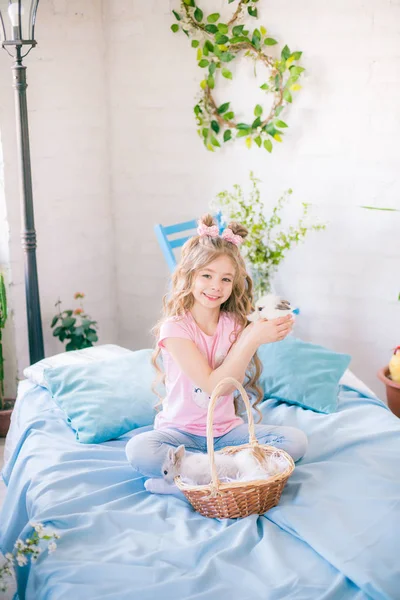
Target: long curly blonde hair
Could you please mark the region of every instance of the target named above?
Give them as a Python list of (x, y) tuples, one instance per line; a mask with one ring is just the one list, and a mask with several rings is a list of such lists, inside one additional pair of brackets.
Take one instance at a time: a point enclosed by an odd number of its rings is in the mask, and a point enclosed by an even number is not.
[[(221, 256), (229, 257), (235, 267), (235, 273), (230, 297), (221, 305), (220, 310), (232, 314), (236, 321), (235, 332), (232, 336), (231, 343), (235, 342), (238, 336), (248, 323), (247, 315), (253, 310), (253, 283), (247, 272), (243, 258), (237, 246), (219, 236), (215, 237), (196, 235), (188, 240), (183, 246), (180, 260), (172, 276), (172, 290), (163, 297), (163, 316), (152, 330), (156, 340), (156, 346), (152, 358), (152, 363), (157, 373), (152, 389), (160, 400), (157, 407), (161, 405), (163, 399), (157, 390), (157, 384), (165, 382), (165, 374), (160, 367), (159, 358), (161, 350), (157, 343), (161, 325), (170, 317), (183, 316), (194, 305), (194, 298), (191, 291), (196, 273)], [(253, 406), (261, 419), (261, 414), (257, 406), (262, 401), (263, 394), (258, 382), (262, 368), (261, 362), (255, 352), (246, 373), (246, 381), (245, 388), (256, 397)], [(232, 222), (228, 226), (235, 234), (245, 238), (247, 234), (247, 229), (236, 222)], [(205, 214), (198, 223), (209, 227), (216, 224), (211, 214)], [(235, 398), (235, 412), (239, 415), (239, 404)]]

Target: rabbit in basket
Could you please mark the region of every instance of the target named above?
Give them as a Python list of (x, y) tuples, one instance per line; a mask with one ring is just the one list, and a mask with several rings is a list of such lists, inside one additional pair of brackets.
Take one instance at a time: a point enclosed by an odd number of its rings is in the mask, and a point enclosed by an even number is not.
[[(185, 447), (182, 445), (177, 448), (169, 448), (166, 458), (162, 466), (162, 474), (165, 480), (169, 483), (173, 483), (175, 478), (179, 476), (183, 479), (188, 480), (195, 485), (208, 485), (211, 481), (211, 473), (209, 455), (202, 453), (186, 453)], [(255, 453), (250, 449), (246, 449), (232, 455), (222, 454), (216, 453), (214, 456), (219, 480), (223, 481), (232, 480), (254, 480), (266, 478), (279, 472), (275, 465), (274, 473), (268, 473), (266, 466), (263, 462), (263, 454), (256, 451)]]

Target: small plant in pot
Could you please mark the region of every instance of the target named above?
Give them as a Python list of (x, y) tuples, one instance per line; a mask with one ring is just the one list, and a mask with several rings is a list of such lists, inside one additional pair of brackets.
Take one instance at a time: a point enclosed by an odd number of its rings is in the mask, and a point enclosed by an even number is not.
[(396, 416), (400, 418), (400, 346), (397, 346), (394, 350), (394, 352), (388, 366), (381, 368), (378, 373), (378, 377), (385, 385), (388, 405), (390, 409)]
[(5, 376), (4, 365), (4, 359), (2, 341), (2, 330), (4, 329), (7, 318), (7, 304), (5, 284), (3, 274), (0, 274), (0, 437), (5, 437), (9, 429), (11, 414), (16, 399), (5, 398), (4, 387), (4, 380)]

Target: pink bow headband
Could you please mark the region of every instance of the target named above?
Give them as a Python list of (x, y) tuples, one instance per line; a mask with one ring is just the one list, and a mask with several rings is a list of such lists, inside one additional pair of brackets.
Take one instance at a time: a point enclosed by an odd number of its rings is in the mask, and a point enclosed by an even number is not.
[[(215, 225), (211, 226), (207, 226), (203, 223), (200, 223), (197, 229), (197, 232), (200, 237), (208, 236), (211, 237), (219, 237), (219, 228)], [(230, 228), (226, 228), (221, 234), (221, 238), (237, 246), (240, 246), (244, 240), (242, 236), (233, 233), (233, 232)]]

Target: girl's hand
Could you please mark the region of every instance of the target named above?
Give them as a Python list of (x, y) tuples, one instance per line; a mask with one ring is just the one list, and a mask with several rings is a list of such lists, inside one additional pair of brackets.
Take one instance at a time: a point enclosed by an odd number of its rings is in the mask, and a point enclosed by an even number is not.
[(290, 315), (278, 318), (271, 320), (266, 320), (264, 319), (251, 323), (246, 329), (253, 338), (258, 346), (263, 344), (275, 342), (283, 340), (291, 331), (293, 327), (294, 321), (293, 317)]

